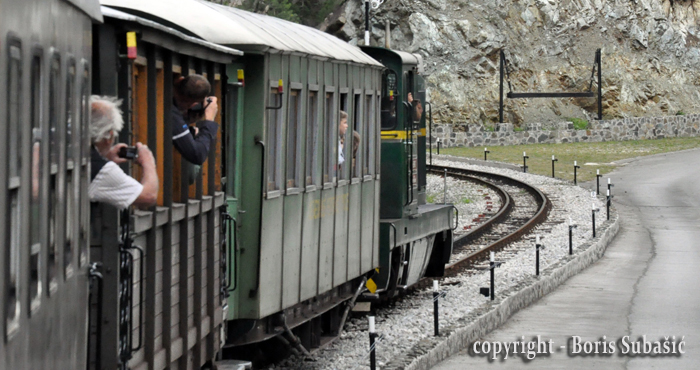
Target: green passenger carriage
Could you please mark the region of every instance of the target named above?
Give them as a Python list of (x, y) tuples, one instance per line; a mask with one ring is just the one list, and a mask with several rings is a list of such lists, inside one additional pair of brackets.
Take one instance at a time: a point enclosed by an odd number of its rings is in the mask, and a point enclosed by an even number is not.
[[(369, 274), (379, 265), (379, 98), (383, 66), (358, 49), (322, 32), (278, 19), (205, 2), (181, 0), (169, 2), (113, 1), (119, 9), (152, 15), (154, 19), (209, 41), (244, 51), (245, 55), (228, 66), (226, 93), (225, 152), (224, 165), (228, 210), (233, 220), (228, 244), (228, 345), (239, 345), (261, 341), (282, 333), (293, 341), (297, 335), (306, 349), (320, 346), (326, 337), (334, 336), (340, 331), (348, 310), (339, 304), (359, 295)], [(341, 109), (348, 114), (348, 132), (341, 146), (338, 129)], [(358, 149), (353, 151), (354, 131), (359, 135)], [(346, 161), (339, 165), (341, 155)]]

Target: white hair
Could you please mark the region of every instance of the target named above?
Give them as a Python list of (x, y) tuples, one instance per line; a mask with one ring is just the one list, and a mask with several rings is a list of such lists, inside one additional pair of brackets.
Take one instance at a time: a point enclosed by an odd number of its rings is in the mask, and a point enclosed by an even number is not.
[(115, 136), (121, 131), (123, 124), (122, 112), (120, 106), (122, 101), (116, 97), (92, 95), (90, 98), (91, 111), (90, 134), (93, 143), (109, 138), (112, 131)]

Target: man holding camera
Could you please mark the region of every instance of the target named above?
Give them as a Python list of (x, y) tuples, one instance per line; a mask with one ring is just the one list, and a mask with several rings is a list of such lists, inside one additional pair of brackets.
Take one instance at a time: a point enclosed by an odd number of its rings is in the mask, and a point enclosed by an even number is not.
[[(216, 139), (218, 125), (214, 120), (218, 112), (217, 97), (209, 96), (211, 89), (211, 85), (203, 76), (194, 74), (179, 78), (175, 83), (172, 113), (172, 138), (174, 146), (186, 160), (196, 165), (202, 165), (208, 157), (210, 148)], [(190, 127), (189, 125), (196, 122), (198, 125)]]
[[(93, 95), (90, 99), (91, 111), (90, 133), (92, 142), (91, 165), (91, 182), (88, 189), (88, 194), (91, 201), (107, 203), (121, 210), (125, 209), (132, 204), (139, 207), (146, 207), (154, 205), (157, 200), (159, 182), (153, 155), (146, 145), (137, 142), (135, 149), (124, 144), (114, 144), (115, 139), (123, 126), (122, 112), (119, 107), (122, 101), (112, 97), (105, 97)], [(126, 174), (117, 164), (125, 162), (129, 159), (133, 160), (143, 168), (141, 183)]]

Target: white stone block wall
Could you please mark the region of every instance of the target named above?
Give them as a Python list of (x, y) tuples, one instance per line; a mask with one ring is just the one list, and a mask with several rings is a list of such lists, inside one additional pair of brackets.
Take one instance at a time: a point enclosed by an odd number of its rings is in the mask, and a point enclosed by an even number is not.
[(453, 147), (496, 146), (526, 144), (547, 143), (594, 142), (668, 138), (669, 137), (694, 137), (700, 135), (700, 114), (658, 117), (643, 117), (596, 121), (591, 121), (587, 130), (574, 130), (572, 122), (561, 122), (552, 124), (532, 123), (526, 125), (522, 131), (514, 131), (512, 123), (501, 123), (487, 129), (483, 124), (466, 124), (456, 125), (444, 124), (434, 125), (432, 131), (432, 142), (434, 147), (440, 139), (441, 147)]

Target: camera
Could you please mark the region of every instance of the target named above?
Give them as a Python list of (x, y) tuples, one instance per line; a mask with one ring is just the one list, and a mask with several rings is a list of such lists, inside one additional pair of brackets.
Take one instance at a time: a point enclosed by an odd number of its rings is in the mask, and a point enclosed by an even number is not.
[(138, 156), (138, 151), (136, 147), (121, 147), (118, 153), (118, 157), (127, 159), (128, 160), (133, 160), (137, 158)]
[(188, 115), (191, 119), (194, 118), (198, 118), (204, 115), (204, 113), (207, 107), (213, 102), (212, 98), (208, 97), (202, 103), (198, 103), (194, 105), (190, 108), (188, 110)]

